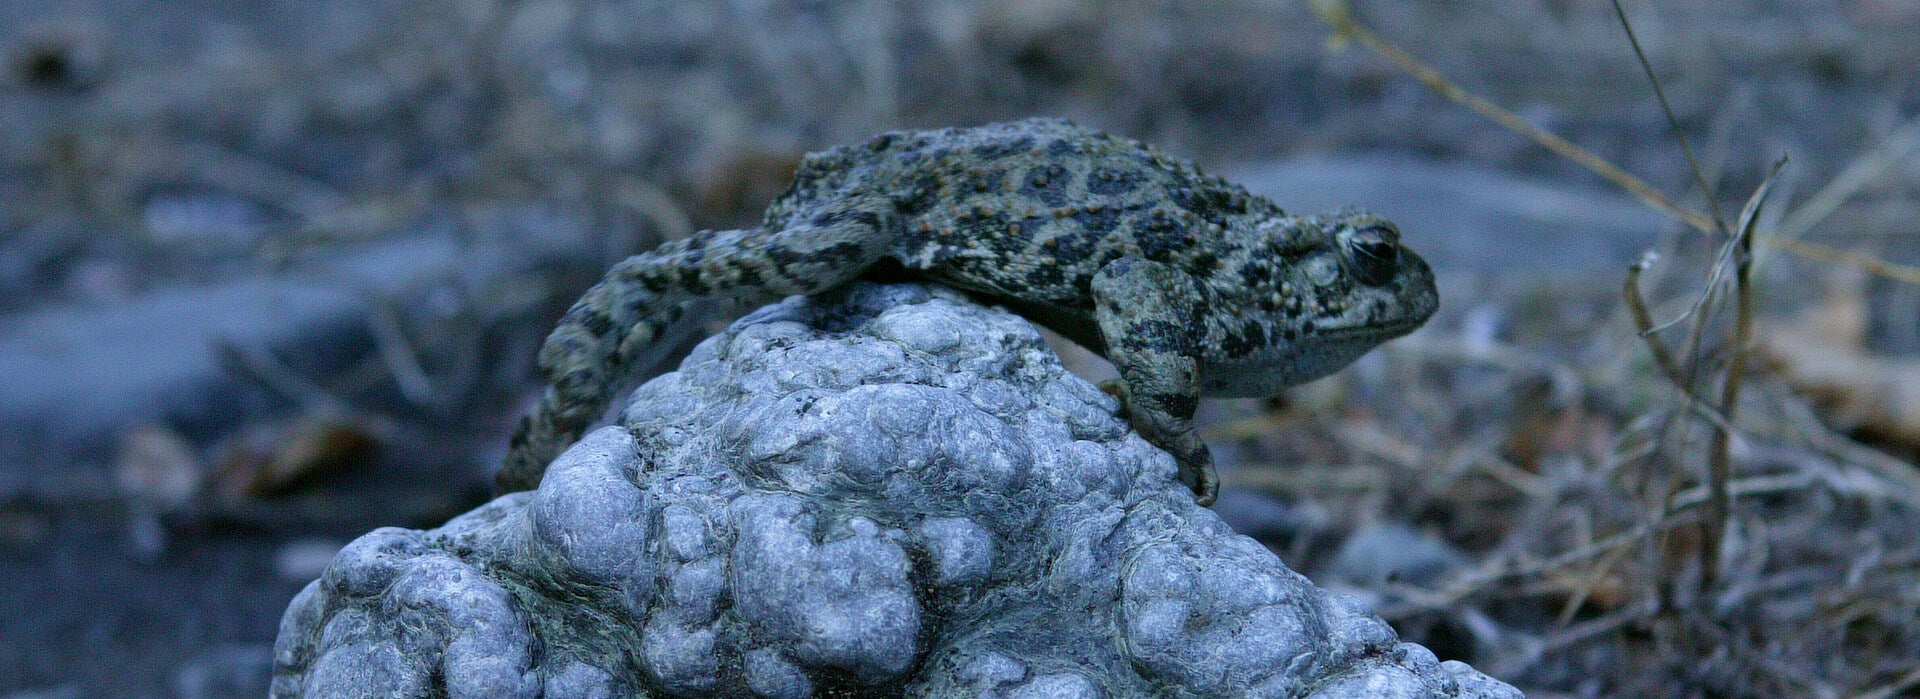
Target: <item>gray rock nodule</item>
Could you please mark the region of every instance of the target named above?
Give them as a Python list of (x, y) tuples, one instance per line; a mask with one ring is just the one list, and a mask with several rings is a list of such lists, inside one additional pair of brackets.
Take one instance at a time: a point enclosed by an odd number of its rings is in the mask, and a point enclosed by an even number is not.
[(640, 387), (617, 425), (595, 431), (551, 466), (538, 490), (504, 496), (431, 531), (380, 528), (349, 545), (288, 607), (276, 642), (273, 695), (502, 697), (735, 696), (1128, 697), (1132, 696), (1513, 697), (1517, 690), (1405, 642), (1354, 599), (1317, 588), (1253, 540), (1235, 534), (1176, 481), (1174, 460), (1129, 430), (1114, 399), (1066, 371), (1027, 321), (935, 286), (858, 284), (815, 298), (795, 297), (759, 310), (701, 344), (679, 368)]

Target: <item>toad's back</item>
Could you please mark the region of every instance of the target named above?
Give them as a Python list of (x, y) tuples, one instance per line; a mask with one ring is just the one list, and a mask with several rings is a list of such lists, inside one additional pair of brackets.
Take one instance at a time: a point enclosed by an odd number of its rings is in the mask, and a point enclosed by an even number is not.
[[(1093, 276), (1105, 263), (1128, 256), (1172, 264), (1197, 277), (1218, 274), (1222, 261), (1240, 247), (1225, 231), (1230, 216), (1283, 216), (1280, 209), (1269, 201), (1144, 144), (1077, 127), (1062, 119), (1034, 119), (979, 128), (884, 134), (862, 144), (842, 146), (808, 156), (790, 188), (769, 209), (762, 227), (778, 230), (871, 208), (896, 216), (899, 230), (890, 255), (928, 278), (1004, 299), (1090, 308), (1088, 287)], [(875, 207), (848, 207), (848, 201), (876, 201)]]

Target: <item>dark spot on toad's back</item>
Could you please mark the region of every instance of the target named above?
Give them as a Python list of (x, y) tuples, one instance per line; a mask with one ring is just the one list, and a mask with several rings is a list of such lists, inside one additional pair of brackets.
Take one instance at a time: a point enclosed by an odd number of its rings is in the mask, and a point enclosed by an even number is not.
[(1220, 258), (1211, 251), (1202, 250), (1192, 255), (1189, 270), (1197, 274), (1210, 276), (1219, 269), (1221, 263)]
[(1137, 226), (1135, 235), (1137, 244), (1142, 254), (1146, 259), (1164, 262), (1193, 246), (1196, 242), (1193, 236), (1185, 229), (1173, 221), (1163, 218), (1149, 217), (1146, 221)]
[(997, 170), (989, 172), (977, 170), (972, 170), (965, 176), (966, 182), (965, 189), (975, 193), (985, 193), (999, 190), (1006, 174)]
[(1125, 194), (1134, 190), (1144, 179), (1144, 175), (1135, 171), (1104, 167), (1093, 169), (1087, 176), (1087, 191), (1092, 194), (1109, 196)]
[(922, 214), (932, 209), (937, 203), (944, 181), (937, 172), (925, 172), (913, 179), (908, 187), (899, 197), (897, 207), (900, 213), (910, 217)]
[(1073, 220), (1077, 221), (1092, 238), (1100, 238), (1113, 231), (1118, 224), (1121, 216), (1121, 210), (1114, 207), (1092, 207), (1082, 209), (1073, 216)]
[(1025, 177), (1020, 190), (1020, 194), (1040, 200), (1050, 207), (1060, 207), (1066, 204), (1068, 192), (1071, 184), (1068, 170), (1062, 164), (1050, 163), (1032, 168)]

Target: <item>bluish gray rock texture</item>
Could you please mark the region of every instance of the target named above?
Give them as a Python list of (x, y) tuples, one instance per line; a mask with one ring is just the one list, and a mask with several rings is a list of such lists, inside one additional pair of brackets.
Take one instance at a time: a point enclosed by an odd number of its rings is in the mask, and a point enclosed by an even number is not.
[(1233, 533), (1176, 481), (1174, 461), (1129, 430), (1113, 398), (1065, 371), (1028, 322), (937, 287), (857, 284), (827, 296), (786, 300), (758, 311), (700, 345), (681, 367), (638, 388), (619, 424), (592, 433), (551, 466), (538, 490), (504, 496), (432, 531), (380, 529), (352, 543), (288, 606), (275, 651), (274, 696), (417, 696), (492, 697), (734, 696), (1127, 697), (1136, 696), (1511, 697), (1518, 691), (1406, 642), (1354, 599), (1318, 589), (1255, 541)]

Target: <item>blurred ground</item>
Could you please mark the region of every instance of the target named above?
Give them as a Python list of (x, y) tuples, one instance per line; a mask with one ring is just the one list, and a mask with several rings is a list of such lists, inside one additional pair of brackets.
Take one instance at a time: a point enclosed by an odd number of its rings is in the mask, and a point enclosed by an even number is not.
[[(1920, 293), (1911, 285), (1765, 249), (1758, 273), (1764, 362), (1749, 380), (1733, 451), (1740, 500), (1722, 581), (1699, 594), (1699, 483), (1712, 424), (1658, 376), (1618, 302), (1625, 265), (1649, 247), (1665, 254), (1644, 284), (1661, 320), (1687, 309), (1714, 248), (1536, 145), (1436, 96), (1363, 48), (1336, 46), (1304, 2), (442, 0), (410, 1), (0, 0), (0, 445), (0, 692), (40, 696), (259, 696), (279, 612), (341, 543), (378, 525), (428, 526), (483, 500), (509, 424), (533, 389), (530, 358), (553, 318), (613, 260), (693, 228), (749, 221), (782, 186), (800, 154), (877, 131), (1051, 114), (1157, 143), (1301, 210), (1357, 203), (1392, 215), (1442, 271), (1443, 312), (1428, 328), (1335, 378), (1274, 401), (1211, 401), (1202, 409), (1234, 489), (1218, 509), (1318, 582), (1362, 594), (1412, 639), (1542, 695), (1895, 695), (1920, 683), (1916, 450), (1920, 450)], [(1791, 156), (1762, 227), (1893, 262), (1919, 262), (1920, 158), (1883, 147), (1920, 108), (1920, 5), (1882, 0), (1687, 3), (1634, 0), (1626, 8), (1725, 208), (1735, 212), (1778, 155)], [(1707, 208), (1608, 4), (1545, 0), (1356, 3), (1360, 19), (1478, 93), (1598, 153), (1697, 208)], [(1714, 386), (1730, 323), (1723, 312), (1700, 333), (1701, 386)], [(1830, 208), (1817, 192), (1886, 157)]]

